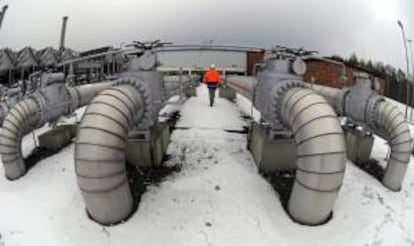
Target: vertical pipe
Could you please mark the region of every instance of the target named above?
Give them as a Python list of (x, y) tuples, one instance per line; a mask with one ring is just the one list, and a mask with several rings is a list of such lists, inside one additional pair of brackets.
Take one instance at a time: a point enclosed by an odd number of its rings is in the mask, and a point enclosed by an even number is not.
[(60, 50), (63, 50), (65, 46), (65, 41), (66, 29), (68, 17), (66, 16), (65, 15), (62, 19), (61, 37), (60, 40), (60, 47), (59, 45)]
[[(411, 84), (413, 85), (414, 83), (414, 59), (413, 55), (412, 40), (410, 39), (408, 39), (409, 46), (410, 50), (411, 62), (412, 67), (411, 74), (411, 78), (408, 79), (411, 79)], [(413, 109), (412, 107), (414, 106), (414, 96), (413, 96), (411, 100), (411, 107), (410, 122), (412, 121)], [(411, 92), (414, 94), (414, 88), (413, 86)]]
[[(409, 70), (409, 62), (407, 44), (406, 37), (404, 29), (402, 22), (398, 20), (398, 22), (397, 22), (401, 29), (402, 33), (404, 46), (405, 50), (406, 64), (406, 76), (408, 77), (410, 73)], [(406, 104), (405, 119), (409, 118), (408, 117), (408, 113), (409, 95), (409, 86), (407, 81), (406, 84)]]
[(6, 13), (7, 8), (8, 10), (8, 5), (5, 5), (0, 13), (0, 30), (1, 28), (4, 17)]

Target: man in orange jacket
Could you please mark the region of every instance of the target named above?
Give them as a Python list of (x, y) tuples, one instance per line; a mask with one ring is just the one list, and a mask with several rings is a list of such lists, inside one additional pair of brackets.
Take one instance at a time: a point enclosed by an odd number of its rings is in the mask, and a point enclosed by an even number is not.
[(204, 74), (203, 81), (207, 86), (209, 91), (210, 107), (212, 107), (214, 103), (215, 92), (217, 88), (221, 83), (221, 79), (219, 73), (215, 70), (215, 66), (216, 65), (212, 64), (207, 72)]

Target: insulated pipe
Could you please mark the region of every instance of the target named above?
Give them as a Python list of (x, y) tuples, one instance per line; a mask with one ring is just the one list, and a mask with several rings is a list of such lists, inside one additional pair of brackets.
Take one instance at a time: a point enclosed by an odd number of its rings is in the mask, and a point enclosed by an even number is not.
[(309, 86), (309, 87), (318, 94), (322, 95), (330, 104), (330, 105), (336, 109), (338, 102), (341, 98), (340, 98), (342, 94), (342, 90), (340, 89), (324, 86), (313, 84)]
[(381, 182), (388, 188), (394, 191), (399, 191), (401, 187), (410, 159), (411, 151), (411, 145), (412, 141), (408, 124), (405, 120), (404, 115), (400, 112), (396, 106), (389, 102), (383, 101), (378, 105), (376, 114), (375, 123), (381, 131), (385, 132), (386, 137), (391, 149), (391, 153)]
[[(91, 100), (99, 91), (110, 87), (114, 83), (104, 83), (88, 86), (82, 86), (71, 88), (62, 87), (52, 88), (54, 85), (44, 88), (38, 93), (32, 95), (16, 104), (8, 113), (4, 121), (0, 138), (0, 152), (5, 171), (6, 177), (11, 180), (19, 178), (26, 172), (26, 168), (21, 151), (21, 142), (24, 135), (50, 121), (56, 120), (60, 116), (73, 112), (77, 108), (87, 103), (87, 100)], [(59, 92), (63, 94), (56, 95)]]
[(82, 107), (86, 105), (100, 92), (114, 85), (116, 83), (114, 82), (103, 82), (99, 83), (82, 85), (74, 87), (70, 87), (70, 89), (73, 89), (77, 95), (78, 101), (77, 107)]
[[(335, 201), (342, 183), (346, 164), (346, 147), (342, 129), (337, 119), (337, 116), (332, 106), (335, 106), (335, 96), (327, 100), (310, 89), (306, 89), (298, 87), (294, 87), (279, 95), (283, 96), (280, 107), (276, 110), (283, 123), (293, 133), (297, 149), (296, 173), (295, 180), (288, 204), (288, 211), (292, 218), (300, 223), (311, 225), (316, 225), (325, 222), (330, 216)], [(238, 76), (232, 76), (227, 78), (227, 84), (234, 89), (251, 100), (254, 86), (255, 88), (256, 79), (252, 77)], [(339, 92), (335, 90), (324, 90), (320, 90), (334, 95)]]
[[(399, 111), (398, 107), (389, 102), (385, 101), (379, 97), (375, 101), (379, 102), (378, 105), (370, 106), (374, 103), (369, 103), (369, 99), (361, 98), (359, 95), (355, 96), (349, 96), (353, 91), (349, 92), (324, 86), (313, 86), (313, 89), (335, 105), (338, 113), (350, 118), (354, 121), (366, 125), (371, 131), (387, 140), (390, 146), (391, 152), (382, 180), (383, 185), (394, 191), (399, 191), (401, 187), (410, 158), (412, 141), (408, 124), (405, 120), (403, 114)], [(363, 112), (366, 117), (361, 117), (357, 112)], [(360, 88), (354, 92), (360, 92), (367, 88)], [(369, 98), (373, 98), (376, 94), (372, 92)], [(359, 110), (353, 109), (352, 105)], [(360, 103), (366, 101), (365, 105)], [(362, 123), (360, 119), (364, 119)]]
[(227, 85), (245, 97), (251, 100), (252, 100), (253, 96), (253, 91), (257, 81), (256, 77), (244, 76), (228, 76), (225, 81), (226, 85)]
[(27, 98), (16, 104), (8, 113), (3, 123), (0, 139), (0, 151), (6, 177), (11, 180), (17, 179), (26, 172), (26, 167), (22, 156), (21, 147), (21, 142), (24, 135), (39, 126), (39, 115), (37, 114), (40, 109), (36, 101), (31, 98)]
[(295, 180), (288, 204), (288, 210), (293, 219), (301, 223), (311, 225), (315, 225), (323, 223), (329, 219), (335, 201), (342, 183), (345, 170), (346, 158), (346, 149), (342, 129), (337, 119), (337, 116), (333, 109), (323, 97), (308, 89), (298, 88), (288, 90), (282, 101), (281, 113), (282, 121), (288, 128), (292, 130), (297, 149), (296, 173)]
[(141, 94), (133, 85), (121, 85), (105, 90), (92, 100), (85, 113), (79, 128), (79, 132), (75, 147), (75, 164), (78, 183), (84, 199), (88, 213), (94, 220), (102, 224), (107, 225), (113, 224), (121, 221), (128, 217), (131, 213), (133, 208), (133, 200), (127, 179), (125, 161), (125, 152), (129, 131), (135, 122), (143, 117), (143, 99)]

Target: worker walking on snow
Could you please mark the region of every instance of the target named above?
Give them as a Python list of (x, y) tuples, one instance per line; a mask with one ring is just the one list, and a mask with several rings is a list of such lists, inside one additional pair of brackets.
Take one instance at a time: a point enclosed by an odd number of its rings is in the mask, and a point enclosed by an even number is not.
[(203, 81), (207, 86), (209, 91), (210, 107), (212, 107), (214, 103), (215, 92), (217, 88), (221, 83), (221, 79), (219, 73), (216, 71), (215, 66), (216, 65), (212, 64), (207, 72), (204, 74)]

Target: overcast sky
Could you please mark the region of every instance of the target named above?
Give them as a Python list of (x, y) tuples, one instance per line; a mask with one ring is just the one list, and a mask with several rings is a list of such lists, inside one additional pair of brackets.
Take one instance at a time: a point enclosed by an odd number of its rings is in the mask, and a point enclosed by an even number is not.
[(237, 0), (115, 0), (111, 1), (103, 0), (0, 0), (0, 5), (8, 4), (9, 8), (0, 31), (0, 48), (9, 47), (16, 49), (29, 45), (39, 49), (48, 46), (58, 47), (61, 23), (61, 18), (64, 14), (69, 16), (66, 45), (80, 51), (101, 46), (111, 45), (119, 47), (121, 43), (136, 40), (162, 39), (176, 43), (199, 43), (206, 40), (212, 40), (218, 44), (232, 44), (268, 47), (277, 44), (318, 50), (323, 55), (339, 54), (346, 57), (355, 52), (358, 56), (388, 63), (405, 69), (405, 61), (401, 31), (397, 24), (397, 18), (403, 22), (408, 38), (414, 39), (414, 0), (253, 0), (247, 1)]

